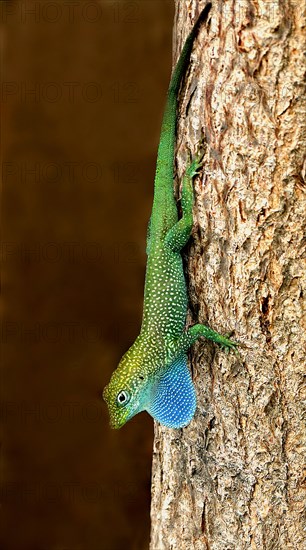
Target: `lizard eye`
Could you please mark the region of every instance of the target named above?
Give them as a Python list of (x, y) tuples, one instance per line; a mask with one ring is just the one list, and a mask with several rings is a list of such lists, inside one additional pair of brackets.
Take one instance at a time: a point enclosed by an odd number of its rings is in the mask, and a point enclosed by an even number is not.
[(130, 395), (127, 391), (123, 390), (122, 390), (118, 393), (117, 397), (117, 401), (118, 405), (123, 406), (127, 404), (130, 399)]

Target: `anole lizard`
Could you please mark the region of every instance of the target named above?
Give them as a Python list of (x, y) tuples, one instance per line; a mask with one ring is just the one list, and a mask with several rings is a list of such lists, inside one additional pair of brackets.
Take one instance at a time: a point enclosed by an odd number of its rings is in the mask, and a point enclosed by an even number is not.
[(190, 347), (199, 337), (203, 336), (228, 348), (235, 349), (237, 344), (202, 324), (197, 324), (185, 330), (188, 298), (182, 263), (181, 251), (190, 237), (193, 221), (192, 213), (193, 201), (193, 178), (201, 171), (202, 163), (198, 157), (194, 158), (187, 169), (183, 178), (181, 202), (182, 217), (178, 220), (178, 212), (173, 190), (177, 99), (180, 84), (189, 62), (193, 43), (201, 24), (206, 18), (212, 5), (208, 3), (195, 24), (186, 41), (172, 76), (168, 91), (159, 144), (154, 189), (153, 207), (148, 229), (147, 244), (147, 262), (144, 297), (143, 319), (140, 333), (134, 343), (122, 358), (109, 383), (104, 389), (103, 397), (108, 406), (111, 426), (118, 429), (139, 412), (145, 410), (155, 419), (165, 426), (173, 428), (185, 427), (193, 418), (196, 407), (196, 394), (187, 363), (187, 352)]

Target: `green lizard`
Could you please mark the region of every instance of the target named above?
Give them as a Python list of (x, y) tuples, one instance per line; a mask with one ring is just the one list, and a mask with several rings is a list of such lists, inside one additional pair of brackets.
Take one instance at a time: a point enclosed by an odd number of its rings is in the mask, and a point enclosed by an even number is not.
[(139, 412), (146, 410), (154, 418), (167, 427), (179, 428), (187, 425), (193, 417), (196, 409), (196, 397), (194, 387), (187, 363), (187, 350), (199, 337), (203, 336), (226, 347), (235, 349), (237, 344), (222, 336), (205, 325), (197, 324), (185, 331), (188, 298), (181, 255), (181, 251), (190, 237), (193, 221), (192, 213), (193, 201), (193, 178), (198, 174), (202, 164), (200, 158), (194, 158), (187, 169), (183, 179), (181, 203), (182, 217), (178, 220), (178, 212), (173, 190), (177, 99), (180, 84), (189, 62), (192, 46), (201, 22), (206, 19), (212, 5), (208, 4), (201, 14), (186, 41), (170, 82), (162, 125), (155, 178), (153, 207), (148, 229), (147, 246), (147, 264), (144, 297), (143, 319), (140, 333), (135, 342), (122, 358), (109, 383), (104, 389), (103, 396), (108, 406), (111, 426), (118, 429)]

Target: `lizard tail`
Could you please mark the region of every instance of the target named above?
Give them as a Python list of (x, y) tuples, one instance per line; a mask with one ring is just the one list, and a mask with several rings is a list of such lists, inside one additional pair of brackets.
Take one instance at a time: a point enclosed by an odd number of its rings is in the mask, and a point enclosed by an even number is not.
[[(168, 90), (166, 103), (161, 130), (161, 136), (158, 151), (156, 170), (155, 183), (154, 200), (156, 208), (160, 211), (161, 204), (167, 207), (168, 211), (176, 212), (176, 205), (174, 199), (173, 188), (172, 184), (174, 175), (174, 161), (176, 130), (176, 121), (177, 99), (180, 84), (188, 66), (194, 40), (197, 35), (200, 26), (207, 18), (212, 5), (208, 3), (201, 13), (187, 38), (177, 63), (173, 72)], [(153, 204), (153, 213), (154, 211), (154, 202)]]
[(181, 81), (188, 66), (192, 49), (194, 40), (198, 33), (199, 29), (201, 25), (207, 18), (212, 5), (208, 3), (203, 10), (199, 16), (191, 31), (186, 40), (182, 50), (178, 61), (173, 72), (169, 86), (168, 91), (166, 107), (165, 111), (164, 118), (168, 111), (168, 104), (170, 104), (170, 108), (169, 111), (174, 115), (173, 118), (175, 119), (176, 112), (173, 111), (173, 99), (175, 103), (174, 107), (176, 111), (176, 102), (179, 89)]

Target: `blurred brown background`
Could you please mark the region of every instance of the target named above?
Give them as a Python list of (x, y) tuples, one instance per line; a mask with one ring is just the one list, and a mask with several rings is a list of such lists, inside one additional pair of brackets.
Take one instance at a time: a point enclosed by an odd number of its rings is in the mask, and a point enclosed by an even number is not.
[(2, 98), (2, 214), (1, 277), (2, 281), (1, 368), (1, 414), (2, 436), (1, 479), (2, 521), (0, 547), (4, 550), (85, 550), (146, 549), (149, 539), (150, 477), (153, 425), (149, 415), (141, 414), (118, 432), (110, 431), (106, 407), (101, 398), (101, 392), (122, 355), (137, 335), (140, 327), (145, 263), (145, 237), (152, 199), (155, 160), (162, 113), (171, 65), (173, 2), (164, 0), (128, 1), (28, 1), (22, 2), (1, 2)]

